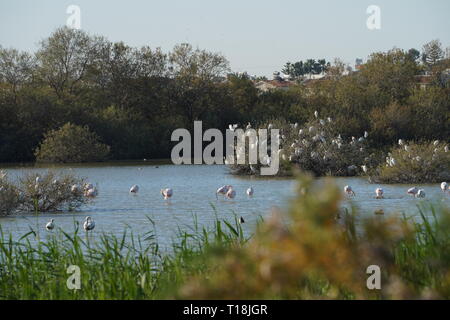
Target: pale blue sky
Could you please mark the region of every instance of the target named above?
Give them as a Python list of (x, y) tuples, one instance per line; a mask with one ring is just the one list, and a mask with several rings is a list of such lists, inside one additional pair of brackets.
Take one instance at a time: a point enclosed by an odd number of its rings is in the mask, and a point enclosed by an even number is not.
[[(67, 18), (66, 9), (71, 3), (81, 7), (81, 27), (88, 32), (105, 36), (112, 41), (123, 41), (132, 46), (148, 45), (168, 51), (177, 43), (188, 42), (198, 47), (223, 53), (229, 60), (234, 71), (247, 71), (251, 74), (269, 75), (275, 70), (281, 69), (285, 62), (311, 58), (325, 58), (330, 60), (337, 56), (352, 64), (357, 56), (366, 59), (371, 52), (387, 50), (395, 46), (406, 49), (413, 47), (421, 49), (422, 45), (432, 39), (439, 38), (445, 47), (450, 46), (450, 0), (322, 0), (307, 1), (297, 0), (183, 0), (146, 1), (134, 0), (123, 1), (101, 0), (0, 0), (0, 44), (5, 47), (13, 47), (34, 52), (40, 39), (47, 37), (56, 27), (65, 25)], [(366, 26), (366, 8), (372, 4), (381, 7), (381, 30), (369, 31)]]

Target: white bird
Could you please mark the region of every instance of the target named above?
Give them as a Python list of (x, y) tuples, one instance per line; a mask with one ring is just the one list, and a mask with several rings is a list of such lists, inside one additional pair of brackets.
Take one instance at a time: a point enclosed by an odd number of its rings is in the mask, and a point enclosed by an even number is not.
[(53, 230), (54, 228), (54, 219), (52, 219), (45, 225), (47, 226), (45, 226), (48, 231)]
[(173, 190), (170, 188), (164, 188), (166, 189), (161, 189), (161, 193), (166, 200), (173, 196)]
[(98, 194), (98, 192), (96, 188), (94, 187), (92, 188), (91, 188), (85, 191), (85, 196), (91, 198), (93, 198), (97, 196)]
[(368, 138), (369, 135), (367, 131), (365, 131), (364, 134), (364, 138)]
[(78, 192), (79, 191), (79, 187), (76, 183), (75, 185), (72, 185), (71, 188), (71, 192), (74, 193)]
[(319, 113), (317, 112), (319, 111), (315, 111), (314, 114), (315, 118), (318, 118)]
[(418, 191), (416, 195), (417, 198), (425, 198), (426, 195), (424, 190), (422, 189), (418, 190)]
[(398, 142), (398, 143), (401, 147), (404, 143), (404, 140), (403, 139), (399, 139)]
[(137, 185), (133, 185), (130, 189), (130, 193), (138, 193), (139, 189), (139, 186)]
[(347, 185), (344, 188), (344, 192), (350, 195), (354, 196), (356, 195), (354, 191), (353, 191), (351, 186)]
[(376, 199), (383, 199), (383, 194), (384, 192), (382, 188), (376, 188), (375, 192), (376, 196)]
[(249, 187), (246, 191), (247, 195), (249, 196), (253, 196), (254, 192), (254, 189), (251, 187)]
[(449, 186), (447, 182), (442, 182), (440, 186), (442, 191), (445, 192), (449, 189)]
[(407, 195), (408, 194), (415, 196), (416, 196), (419, 190), (417, 187), (411, 187), (413, 188), (409, 188), (407, 191)]
[(367, 173), (368, 169), (366, 165), (362, 165), (361, 167), (364, 173)]
[(232, 188), (231, 188), (227, 191), (226, 196), (227, 198), (231, 199), (235, 198), (236, 194), (235, 190)]
[(439, 144), (439, 140), (435, 140), (433, 143), (434, 146), (437, 146)]
[(94, 187), (92, 183), (86, 183), (84, 187), (85, 192), (86, 191), (90, 189), (93, 189)]
[(216, 198), (218, 194), (220, 194), (225, 195), (232, 186), (228, 185), (225, 185), (217, 189), (216, 194)]
[(93, 219), (90, 216), (86, 217), (86, 218), (84, 222), (83, 227), (86, 232), (89, 231), (93, 230), (95, 227), (95, 223)]

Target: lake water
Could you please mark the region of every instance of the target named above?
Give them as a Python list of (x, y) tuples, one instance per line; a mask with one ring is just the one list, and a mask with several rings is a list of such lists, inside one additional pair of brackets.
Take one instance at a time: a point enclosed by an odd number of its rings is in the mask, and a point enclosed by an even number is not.
[[(181, 166), (157, 164), (148, 162), (123, 164), (117, 163), (53, 168), (57, 171), (71, 172), (99, 186), (99, 196), (91, 203), (74, 212), (63, 213), (19, 214), (7, 217), (0, 217), (0, 223), (4, 232), (11, 233), (17, 238), (29, 232), (31, 228), (38, 231), (41, 240), (49, 235), (44, 226), (53, 217), (57, 228), (73, 232), (75, 220), (81, 223), (87, 215), (91, 216), (96, 221), (96, 228), (92, 234), (94, 238), (103, 233), (122, 235), (126, 228), (135, 235), (143, 235), (153, 229), (148, 217), (154, 221), (156, 234), (159, 244), (163, 247), (173, 240), (179, 227), (186, 228), (194, 225), (194, 214), (199, 225), (211, 225), (215, 217), (233, 219), (234, 214), (241, 216), (245, 219), (244, 229), (248, 232), (253, 229), (260, 216), (265, 216), (275, 207), (283, 209), (287, 207), (289, 199), (293, 196), (296, 184), (293, 179), (238, 177), (229, 174), (226, 166)], [(379, 185), (370, 184), (364, 178), (334, 178), (335, 182), (342, 188), (346, 185), (351, 185), (357, 195), (350, 200), (345, 200), (341, 205), (348, 207), (352, 205), (360, 208), (362, 216), (373, 215), (374, 210), (383, 209), (386, 215), (404, 213), (409, 215), (418, 213), (417, 204), (430, 201), (447, 206), (450, 202), (450, 197), (442, 193), (438, 184), (417, 186), (425, 189), (427, 195), (426, 200), (415, 199), (407, 195), (406, 191), (411, 185)], [(233, 185), (238, 194), (232, 201), (221, 196), (216, 200), (215, 190), (225, 184)], [(28, 171), (46, 172), (47, 168), (11, 167), (2, 167), (7, 170), (10, 178), (14, 179)], [(162, 198), (160, 190), (167, 187), (174, 189), (174, 196), (167, 201)], [(374, 199), (374, 189), (379, 186), (385, 190), (385, 199), (380, 200)], [(140, 186), (139, 194), (129, 194), (129, 188), (135, 184)], [(250, 185), (255, 189), (254, 197), (248, 197), (245, 192)]]

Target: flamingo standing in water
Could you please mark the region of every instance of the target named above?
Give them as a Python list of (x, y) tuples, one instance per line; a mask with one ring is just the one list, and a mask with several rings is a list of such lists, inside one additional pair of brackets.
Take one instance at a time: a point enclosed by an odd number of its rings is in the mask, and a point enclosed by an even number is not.
[(46, 225), (46, 227), (45, 225), (46, 230), (50, 231), (54, 229), (54, 219), (51, 219)]
[(414, 196), (416, 196), (419, 190), (417, 187), (411, 187), (413, 188), (409, 188), (407, 191), (407, 194)]
[(89, 216), (87, 217), (86, 218), (84, 222), (83, 227), (86, 232), (93, 230), (95, 227), (95, 223), (93, 219)]
[(378, 188), (375, 190), (376, 198), (377, 199), (382, 199), (384, 198), (383, 195), (384, 192), (382, 188)]
[(230, 185), (225, 185), (217, 189), (216, 193), (216, 197), (218, 194), (222, 194), (225, 195), (232, 186)]
[(356, 196), (356, 193), (353, 191), (351, 186), (347, 185), (344, 188), (344, 192), (349, 195)]
[(232, 188), (231, 188), (227, 191), (226, 196), (227, 198), (231, 199), (235, 198), (236, 194), (235, 190)]
[(173, 190), (170, 188), (164, 188), (166, 189), (161, 189), (161, 193), (165, 200), (169, 199), (173, 194)]
[(254, 192), (254, 191), (253, 187), (249, 187), (246, 192), (248, 196), (253, 196)]
[(416, 195), (417, 198), (425, 198), (426, 195), (424, 190), (422, 189), (418, 190), (418, 191)]
[(133, 185), (130, 189), (130, 193), (138, 193), (139, 189), (139, 186), (137, 185)]

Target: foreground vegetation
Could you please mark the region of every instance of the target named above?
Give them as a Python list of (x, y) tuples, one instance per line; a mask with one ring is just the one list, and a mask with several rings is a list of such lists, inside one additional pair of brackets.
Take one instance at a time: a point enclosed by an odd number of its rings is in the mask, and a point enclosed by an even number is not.
[[(139, 238), (125, 232), (122, 238), (102, 234), (97, 242), (77, 230), (70, 234), (62, 230), (57, 231), (44, 240), (39, 240), (39, 232), (34, 230), (17, 240), (6, 234), (0, 234), (0, 297), (4, 299), (145, 299), (168, 298), (247, 299), (251, 298), (288, 299), (361, 299), (450, 298), (450, 211), (446, 208), (424, 205), (420, 210), (418, 219), (376, 216), (359, 221), (361, 226), (356, 227), (356, 212), (343, 212), (340, 208), (341, 192), (328, 181), (318, 182), (306, 177), (299, 182), (298, 197), (292, 202), (288, 213), (275, 212), (258, 226), (251, 238), (245, 237), (238, 217), (232, 222), (217, 219), (210, 229), (195, 225), (185, 230), (181, 228), (169, 252), (160, 250), (149, 220), (149, 233)], [(366, 269), (370, 264), (381, 267), (381, 290), (368, 290)], [(68, 277), (67, 268), (72, 265), (79, 265), (81, 273), (81, 290), (67, 290), (66, 283)]]

